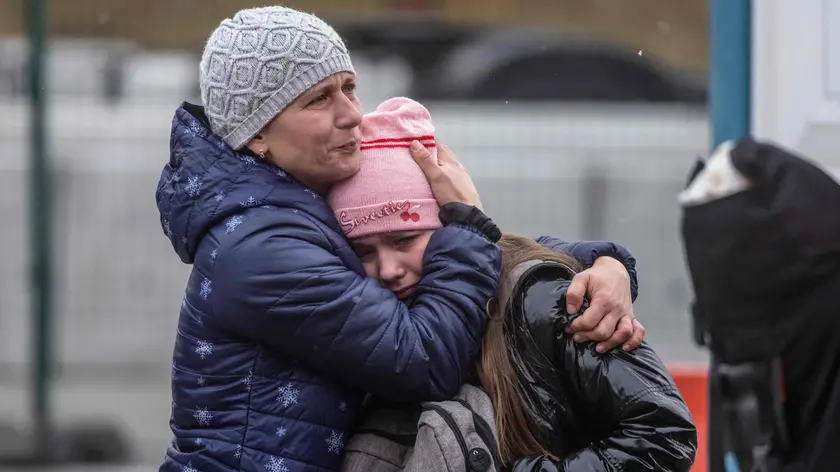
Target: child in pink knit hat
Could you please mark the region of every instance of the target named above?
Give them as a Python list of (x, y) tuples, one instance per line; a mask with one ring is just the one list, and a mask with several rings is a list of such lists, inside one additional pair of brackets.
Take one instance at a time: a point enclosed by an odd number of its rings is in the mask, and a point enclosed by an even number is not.
[(437, 152), (431, 115), (424, 106), (408, 98), (399, 97), (387, 100), (374, 111), (364, 117), (361, 127), (362, 133), (360, 169), (354, 176), (333, 186), (328, 196), (328, 201), (345, 235), (351, 240), (369, 275), (379, 279), (382, 284), (396, 293), (399, 298), (405, 300), (413, 295), (416, 285), (420, 281), (423, 253), (433, 231), (442, 226), (438, 216), (439, 208), (425, 175), (410, 154), (409, 146), (412, 141), (420, 141), (437, 159)]
[[(696, 451), (696, 430), (683, 400), (666, 369), (648, 345), (602, 357), (591, 347), (576, 343), (565, 329), (578, 314), (567, 309), (575, 273), (583, 268), (575, 256), (587, 265), (593, 264), (599, 243), (567, 243), (543, 239), (545, 246), (529, 238), (507, 234), (497, 241), (503, 252), (501, 288), (497, 304), (487, 304), (492, 321), (484, 334), (476, 378), (470, 379), (484, 388), (495, 410), (497, 449), (486, 456), (496, 470), (512, 465), (514, 471), (557, 469), (558, 458), (573, 457), (569, 470), (593, 470), (613, 467), (617, 463), (627, 470), (653, 462), (667, 472), (687, 472)], [(441, 227), (438, 205), (423, 171), (412, 156), (409, 145), (415, 140), (423, 144), (436, 162), (438, 154), (430, 114), (421, 104), (406, 98), (392, 98), (363, 118), (359, 173), (333, 186), (327, 198), (344, 232), (363, 263), (366, 274), (407, 302), (422, 288), (424, 253), (435, 230)], [(362, 449), (351, 447), (346, 451), (342, 468), (345, 472), (393, 470), (393, 464), (377, 457), (372, 464)], [(450, 457), (453, 464), (469, 463), (476, 451), (463, 448), (463, 455)], [(549, 342), (528, 344), (527, 335), (534, 329), (548, 334), (538, 338)], [(624, 348), (640, 346), (644, 328), (635, 332)], [(545, 365), (528, 361), (536, 351), (550, 362)], [(363, 441), (368, 428), (348, 440), (348, 444)], [(546, 399), (544, 392), (564, 391), (566, 395)], [(590, 432), (582, 421), (605, 426)], [(512, 304), (504, 300), (528, 298), (529, 303)], [(626, 277), (626, 270), (614, 259), (607, 257), (618, 269)], [(606, 294), (591, 305), (612, 302)], [(374, 399), (369, 408), (374, 412), (378, 406)], [(530, 410), (541, 416), (525, 415)]]

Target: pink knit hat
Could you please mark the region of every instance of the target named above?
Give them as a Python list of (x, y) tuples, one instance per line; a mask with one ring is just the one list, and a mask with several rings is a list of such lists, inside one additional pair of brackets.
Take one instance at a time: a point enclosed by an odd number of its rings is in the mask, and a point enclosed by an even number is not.
[(433, 126), (429, 112), (424, 106), (408, 98), (398, 97), (383, 102), (375, 111), (364, 116), (361, 126), (362, 136), (359, 173), (332, 186), (327, 199), (346, 236), (353, 238), (385, 232), (438, 229), (442, 226), (438, 216), (439, 208), (424, 173), (410, 155), (409, 146), (411, 141), (417, 140), (424, 144), (437, 160)]

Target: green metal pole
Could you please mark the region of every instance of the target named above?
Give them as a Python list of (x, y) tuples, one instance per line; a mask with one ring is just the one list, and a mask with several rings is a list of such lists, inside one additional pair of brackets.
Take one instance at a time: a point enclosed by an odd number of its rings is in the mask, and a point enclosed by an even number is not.
[(47, 135), (45, 123), (45, 59), (47, 43), (47, 0), (26, 0), (26, 14), (29, 45), (29, 53), (30, 143), (30, 180), (29, 184), (31, 211), (30, 216), (31, 270), (31, 309), (33, 333), (32, 340), (32, 412), (35, 430), (35, 457), (46, 461), (52, 436), (51, 413), (50, 409), (52, 284), (51, 261), (51, 190), (49, 157), (47, 153)]

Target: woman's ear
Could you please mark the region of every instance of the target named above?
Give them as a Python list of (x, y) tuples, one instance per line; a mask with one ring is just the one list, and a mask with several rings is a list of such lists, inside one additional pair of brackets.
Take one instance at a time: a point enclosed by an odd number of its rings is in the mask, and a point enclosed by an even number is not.
[(264, 158), (268, 150), (268, 146), (262, 134), (260, 133), (250, 140), (246, 146), (251, 152), (263, 158)]

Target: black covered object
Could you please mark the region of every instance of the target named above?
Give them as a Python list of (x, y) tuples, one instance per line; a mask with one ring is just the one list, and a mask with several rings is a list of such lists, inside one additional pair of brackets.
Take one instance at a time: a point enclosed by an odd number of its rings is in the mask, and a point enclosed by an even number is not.
[[(840, 456), (840, 374), (840, 185), (818, 167), (784, 149), (748, 138), (738, 142), (729, 154), (734, 167), (753, 183), (750, 189), (699, 205), (684, 207), (682, 230), (687, 261), (696, 296), (693, 310), (698, 338), (710, 349), (714, 360), (710, 374), (713, 419), (721, 411), (726, 418), (722, 436), (728, 437), (726, 449), (740, 456), (739, 449), (757, 458), (756, 447), (763, 444), (771, 448), (768, 458), (778, 466), (766, 470), (822, 472), (837, 470)], [(713, 454), (711, 471), (723, 459)], [(701, 169), (694, 167), (689, 180), (694, 180)], [(710, 444), (722, 438), (717, 435), (709, 437)]]
[(682, 231), (688, 265), (696, 296), (696, 314), (703, 319), (699, 324), (708, 331), (707, 343), (714, 354), (729, 362), (771, 358), (787, 346), (798, 334), (804, 323), (813, 323), (816, 316), (836, 318), (837, 314), (824, 311), (806, 318), (801, 312), (814, 292), (840, 275), (840, 185), (813, 164), (778, 147), (745, 138), (730, 153), (734, 167), (755, 185), (748, 190), (700, 205), (684, 208)]

